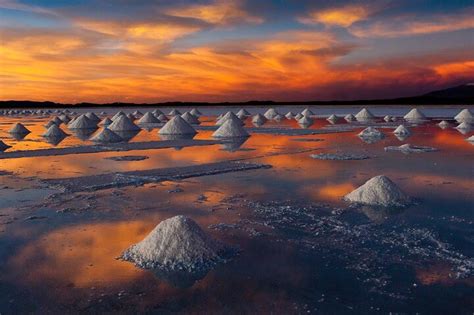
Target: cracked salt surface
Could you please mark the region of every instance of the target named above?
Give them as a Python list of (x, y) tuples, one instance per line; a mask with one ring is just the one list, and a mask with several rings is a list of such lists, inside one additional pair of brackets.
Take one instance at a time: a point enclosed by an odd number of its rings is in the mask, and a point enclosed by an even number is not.
[[(407, 268), (425, 267), (438, 262), (447, 263), (451, 266), (452, 272), (451, 276), (455, 279), (470, 278), (474, 273), (474, 259), (460, 252), (450, 244), (444, 241), (433, 231), (427, 228), (421, 228), (414, 226), (409, 227), (399, 223), (393, 223), (389, 226), (385, 226), (375, 223), (369, 223), (365, 221), (357, 223), (349, 222), (348, 217), (361, 207), (351, 206), (347, 208), (333, 208), (327, 205), (317, 204), (304, 204), (298, 205), (291, 201), (281, 201), (259, 202), (236, 197), (232, 201), (240, 207), (250, 210), (249, 219), (244, 219), (234, 223), (223, 223), (211, 225), (210, 228), (225, 233), (230, 233), (237, 230), (245, 232), (252, 237), (265, 235), (277, 242), (288, 243), (303, 251), (315, 252), (341, 261), (345, 269), (354, 271), (366, 284), (370, 291), (398, 299), (408, 299), (410, 295), (410, 288), (398, 289), (394, 293), (390, 286), (396, 284), (397, 280), (389, 272), (395, 266), (403, 266)], [(372, 211), (379, 211), (375, 207)]]

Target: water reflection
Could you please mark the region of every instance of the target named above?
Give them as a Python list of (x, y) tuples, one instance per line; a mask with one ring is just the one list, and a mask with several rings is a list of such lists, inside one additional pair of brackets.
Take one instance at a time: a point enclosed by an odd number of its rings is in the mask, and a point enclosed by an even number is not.
[(122, 138), (124, 142), (129, 142), (137, 136), (140, 132), (140, 130), (135, 130), (133, 131), (114, 131), (116, 134)]

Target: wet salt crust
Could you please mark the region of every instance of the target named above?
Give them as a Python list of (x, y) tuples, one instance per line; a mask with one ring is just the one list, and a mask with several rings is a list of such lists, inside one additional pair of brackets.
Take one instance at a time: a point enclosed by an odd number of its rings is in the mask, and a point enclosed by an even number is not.
[(192, 219), (179, 215), (161, 222), (155, 228), (145, 239), (124, 251), (121, 257), (124, 260), (132, 262), (139, 267), (149, 269), (158, 269), (171, 272), (176, 271), (194, 272), (211, 269), (216, 265), (220, 263), (224, 263), (231, 257), (236, 254), (236, 249), (211, 238)]
[(309, 156), (314, 159), (325, 160), (362, 160), (369, 159), (370, 157), (366, 155), (359, 154), (345, 153), (338, 153), (334, 154), (328, 153), (323, 153), (319, 154), (313, 154)]

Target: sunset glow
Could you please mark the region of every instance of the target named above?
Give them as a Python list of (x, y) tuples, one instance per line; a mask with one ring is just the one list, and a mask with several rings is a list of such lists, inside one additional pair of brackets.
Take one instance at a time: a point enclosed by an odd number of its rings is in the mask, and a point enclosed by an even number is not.
[(270, 100), (281, 101), (384, 98), (416, 95), (443, 88), (474, 81), (474, 31), (473, 6), (466, 1), (453, 4), (425, 1), (413, 3), (392, 1), (370, 2), (349, 5), (338, 2), (308, 1), (285, 3), (275, 1), (255, 2), (242, 0), (137, 2), (133, 1), (84, 1), (0, 0), (1, 32), (0, 100), (45, 100), (70, 103), (89, 102), (233, 101)]

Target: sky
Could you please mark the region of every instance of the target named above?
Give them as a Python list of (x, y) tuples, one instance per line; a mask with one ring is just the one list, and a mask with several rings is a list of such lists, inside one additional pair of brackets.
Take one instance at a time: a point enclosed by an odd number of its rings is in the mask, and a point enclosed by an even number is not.
[(133, 0), (0, 0), (0, 100), (20, 100), (53, 101), (67, 103), (92, 102), (98, 103), (121, 102), (147, 103), (173, 101), (206, 101), (210, 102), (262, 100), (287, 101), (371, 99), (410, 96), (467, 83), (474, 82), (474, 1), (400, 0), (396, 1), (242, 0), (207, 0), (203, 1)]

